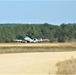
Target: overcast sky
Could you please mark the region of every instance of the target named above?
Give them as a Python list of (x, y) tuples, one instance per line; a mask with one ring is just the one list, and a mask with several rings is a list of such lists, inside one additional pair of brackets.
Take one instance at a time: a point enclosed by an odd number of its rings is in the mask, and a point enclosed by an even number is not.
[(61, 0), (63, 1), (59, 0), (0, 0), (0, 23), (47, 23), (54, 24), (69, 23), (76, 23), (76, 1), (74, 0)]

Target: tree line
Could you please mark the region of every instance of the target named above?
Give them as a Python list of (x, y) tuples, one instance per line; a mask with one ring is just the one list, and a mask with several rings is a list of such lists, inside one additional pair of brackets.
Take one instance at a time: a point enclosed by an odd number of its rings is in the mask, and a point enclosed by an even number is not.
[(0, 42), (13, 42), (14, 39), (24, 39), (25, 36), (28, 36), (32, 38), (45, 38), (50, 40), (50, 42), (76, 42), (76, 24), (75, 23), (71, 24), (72, 23), (66, 24), (64, 24), (64, 23), (60, 25), (54, 25), (46, 23), (42, 24), (0, 24)]

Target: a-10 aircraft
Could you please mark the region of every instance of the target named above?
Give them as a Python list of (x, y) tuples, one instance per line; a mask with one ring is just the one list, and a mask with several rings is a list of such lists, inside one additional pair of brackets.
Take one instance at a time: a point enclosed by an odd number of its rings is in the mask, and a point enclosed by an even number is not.
[(49, 39), (45, 39), (39, 38), (41, 39), (34, 38), (36, 39), (31, 39), (31, 38), (27, 36), (23, 39), (25, 40), (17, 40), (19, 39), (13, 40), (16, 42), (27, 43), (27, 42), (32, 43), (36, 43), (40, 42), (49, 41)]

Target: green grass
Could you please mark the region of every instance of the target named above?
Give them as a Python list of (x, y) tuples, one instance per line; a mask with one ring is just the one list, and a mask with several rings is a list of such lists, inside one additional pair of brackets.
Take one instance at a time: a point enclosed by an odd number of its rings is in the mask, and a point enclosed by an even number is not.
[(72, 59), (61, 62), (60, 62), (56, 64), (58, 70), (57, 71), (57, 75), (76, 75), (76, 59), (73, 59), (72, 57)]
[(14, 46), (16, 47), (0, 47), (0, 54), (7, 53), (20, 53), (33, 52), (62, 52), (67, 51), (65, 52), (72, 51), (76, 51), (76, 47), (33, 47), (35, 46), (31, 47), (23, 47), (25, 46), (21, 47), (18, 47)]

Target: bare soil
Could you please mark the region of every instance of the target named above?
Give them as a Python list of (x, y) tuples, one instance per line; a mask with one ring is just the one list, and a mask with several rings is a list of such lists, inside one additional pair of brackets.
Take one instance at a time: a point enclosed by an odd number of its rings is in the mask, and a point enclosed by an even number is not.
[(39, 52), (35, 53), (23, 53), (9, 54), (1, 54), (0, 57), (0, 73), (1, 75), (5, 74), (9, 75), (8, 74), (12, 75), (10, 74), (21, 75), (56, 75), (57, 67), (56, 68), (56, 63), (64, 60), (70, 59), (73, 58), (71, 57), (76, 58), (76, 51), (72, 52), (47, 52), (39, 53), (41, 52), (37, 53)]

